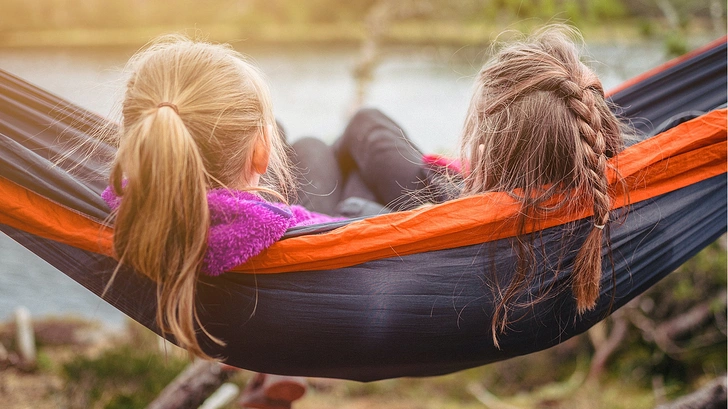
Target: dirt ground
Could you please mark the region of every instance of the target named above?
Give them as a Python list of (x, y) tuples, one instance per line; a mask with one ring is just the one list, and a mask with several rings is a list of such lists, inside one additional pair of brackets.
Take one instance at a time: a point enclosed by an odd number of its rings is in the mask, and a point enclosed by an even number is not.
[(60, 409), (74, 406), (72, 401), (73, 397), (59, 369), (64, 364), (79, 356), (93, 356), (108, 347), (121, 334), (107, 331), (97, 323), (65, 318), (53, 318), (33, 323), (35, 340), (38, 345), (36, 363), (27, 368), (14, 350), (15, 338), (15, 325), (11, 322), (0, 324), (0, 344), (4, 353), (0, 357), (0, 406), (4, 409)]
[[(57, 374), (43, 370), (25, 371), (12, 367), (0, 368), (0, 406), (7, 409), (54, 409), (65, 408), (69, 406), (68, 397), (64, 390), (65, 384), (64, 380)], [(58, 353), (59, 357), (66, 354)]]

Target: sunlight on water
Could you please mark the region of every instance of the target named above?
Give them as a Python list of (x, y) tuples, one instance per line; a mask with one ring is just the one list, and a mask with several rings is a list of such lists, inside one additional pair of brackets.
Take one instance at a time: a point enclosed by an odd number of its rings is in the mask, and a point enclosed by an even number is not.
[(2, 233), (0, 233), (0, 259), (2, 263), (0, 269), (0, 321), (9, 318), (20, 305), (29, 309), (34, 316), (60, 316), (73, 315), (98, 320), (115, 327), (120, 326), (123, 322), (123, 315), (117, 310), (79, 284), (69, 278)]

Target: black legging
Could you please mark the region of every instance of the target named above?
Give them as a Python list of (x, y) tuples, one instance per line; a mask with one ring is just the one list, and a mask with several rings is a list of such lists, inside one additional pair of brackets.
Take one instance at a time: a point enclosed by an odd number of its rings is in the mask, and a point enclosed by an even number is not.
[(379, 212), (391, 210), (407, 210), (434, 199), (425, 193), (432, 183), (433, 172), (423, 165), (422, 154), (394, 121), (376, 109), (364, 109), (357, 112), (350, 121), (341, 137), (331, 147), (318, 139), (307, 137), (293, 143), (293, 162), (297, 169), (299, 183), (298, 202), (309, 209), (328, 214), (341, 214), (336, 208), (349, 198), (361, 198), (387, 207)]

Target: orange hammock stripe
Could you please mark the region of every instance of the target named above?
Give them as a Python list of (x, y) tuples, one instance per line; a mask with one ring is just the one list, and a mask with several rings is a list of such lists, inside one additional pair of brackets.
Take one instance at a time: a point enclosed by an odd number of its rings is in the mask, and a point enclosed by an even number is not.
[[(517, 233), (515, 218), (520, 206), (505, 193), (487, 193), (420, 209), (383, 215), (358, 221), (324, 234), (302, 236), (279, 241), (244, 265), (237, 267), (232, 271), (250, 273), (276, 273), (340, 268), (378, 259), (471, 245), (513, 236)], [(625, 179), (628, 187), (628, 197), (618, 192), (614, 208), (637, 202), (661, 195), (726, 172), (726, 109), (721, 109), (685, 123), (627, 149), (611, 161)], [(0, 223), (85, 250), (106, 255), (112, 255), (113, 230), (99, 222), (28, 190), (0, 176)], [(590, 216), (590, 208), (582, 212), (550, 217), (538, 226), (541, 230)], [(610, 182), (615, 183), (618, 177), (613, 172), (609, 174)]]
[[(471, 245), (517, 235), (516, 215), (521, 207), (505, 193), (488, 193), (459, 199), (431, 207), (383, 215), (355, 222), (325, 234), (296, 237), (278, 242), (233, 271), (266, 273), (304, 271), (339, 268), (378, 259)], [(726, 110), (722, 109), (680, 125), (658, 136), (630, 147), (613, 159), (612, 164), (617, 165), (628, 186), (629, 202), (634, 203), (664, 194), (726, 172)], [(539, 225), (543, 229), (574, 221), (593, 214), (590, 208), (580, 213), (550, 217)], [(628, 203), (624, 193), (616, 197), (614, 208), (622, 207)], [(617, 177), (613, 173), (609, 175), (610, 183), (616, 183)]]
[(0, 178), (0, 223), (10, 226), (41, 237), (53, 240), (88, 251), (109, 255), (111, 254), (113, 235), (112, 229), (84, 215), (50, 200), (17, 184), (5, 178)]

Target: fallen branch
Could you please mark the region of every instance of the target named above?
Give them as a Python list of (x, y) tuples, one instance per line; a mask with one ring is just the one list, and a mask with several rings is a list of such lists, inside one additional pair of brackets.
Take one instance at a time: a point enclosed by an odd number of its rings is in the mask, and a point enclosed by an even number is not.
[(491, 393), (481, 385), (477, 383), (472, 383), (468, 385), (468, 391), (479, 401), (489, 408), (494, 409), (517, 409), (537, 407), (544, 402), (560, 401), (574, 394), (585, 382), (585, 372), (583, 368), (585, 365), (580, 364), (585, 360), (578, 359), (576, 368), (568, 380), (561, 382), (553, 382), (542, 386), (526, 394), (520, 394), (516, 397), (510, 397), (509, 399), (518, 399), (519, 402), (526, 402), (523, 407), (507, 403), (497, 396)]
[(146, 409), (196, 409), (214, 392), (226, 381), (231, 377), (233, 371), (225, 369), (223, 365), (217, 362), (198, 359), (192, 363), (170, 383), (152, 403)]
[(468, 390), (476, 399), (487, 407), (493, 409), (523, 409), (523, 408), (509, 404), (503, 401), (496, 396), (491, 393), (481, 385), (477, 383), (472, 383), (468, 385)]
[(656, 409), (724, 409), (728, 403), (728, 397), (727, 393), (728, 387), (728, 381), (725, 375), (718, 378), (706, 385), (702, 388), (688, 395), (682, 397), (672, 402), (662, 405), (657, 406)]

